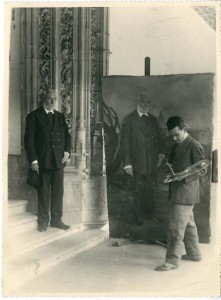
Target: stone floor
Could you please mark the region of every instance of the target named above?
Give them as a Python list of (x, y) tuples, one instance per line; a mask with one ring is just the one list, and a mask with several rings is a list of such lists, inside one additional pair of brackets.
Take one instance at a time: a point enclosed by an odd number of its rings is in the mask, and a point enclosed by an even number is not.
[(87, 296), (103, 295), (120, 296), (130, 295), (131, 296), (189, 296), (193, 297), (198, 296), (220, 296), (220, 252), (218, 247), (213, 244), (201, 244), (203, 259), (201, 262), (192, 262), (182, 261), (180, 266), (177, 270), (165, 272), (157, 272), (153, 269), (164, 262), (165, 253), (165, 249), (162, 245), (148, 244), (140, 242), (133, 242), (117, 247), (113, 247), (109, 239), (99, 245), (59, 264), (46, 273), (40, 275), (34, 280), (29, 282), (15, 292), (12, 296), (76, 296), (80, 294)]

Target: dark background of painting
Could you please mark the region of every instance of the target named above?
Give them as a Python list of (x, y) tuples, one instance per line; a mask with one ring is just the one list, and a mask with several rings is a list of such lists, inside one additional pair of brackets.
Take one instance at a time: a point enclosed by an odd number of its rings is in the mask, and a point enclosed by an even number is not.
[[(130, 76), (110, 76), (102, 79), (102, 95), (105, 107), (103, 116), (104, 120), (105, 142), (106, 162), (107, 166), (108, 196), (108, 202), (110, 225), (110, 234), (114, 237), (123, 237), (132, 236), (136, 239), (142, 238), (148, 240), (166, 240), (166, 222), (168, 215), (168, 185), (161, 183), (165, 175), (161, 168), (158, 171), (159, 193), (158, 199), (156, 205), (156, 214), (163, 222), (161, 223), (147, 222), (140, 228), (129, 225), (128, 220), (128, 210), (132, 201), (131, 182), (129, 177), (125, 176), (120, 161), (120, 151), (119, 147), (120, 129), (123, 118), (129, 113), (135, 109), (134, 102), (134, 97), (142, 91), (146, 92), (150, 95), (152, 102), (150, 112), (156, 116), (161, 127), (162, 139), (166, 151), (168, 151), (169, 147), (165, 123), (170, 116), (177, 115), (181, 116), (185, 121), (188, 127), (188, 132), (203, 145), (206, 159), (212, 160), (213, 118), (213, 104), (214, 76), (211, 72), (204, 74), (171, 75), (155, 76), (144, 76), (140, 77)], [(211, 166), (206, 176), (201, 179), (201, 202), (195, 206), (194, 211), (200, 239), (201, 242), (209, 242), (210, 236), (210, 196)]]

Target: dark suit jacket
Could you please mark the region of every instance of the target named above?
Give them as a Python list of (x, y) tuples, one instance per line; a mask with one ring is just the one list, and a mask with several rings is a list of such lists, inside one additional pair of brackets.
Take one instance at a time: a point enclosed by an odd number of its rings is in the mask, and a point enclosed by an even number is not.
[[(174, 145), (171, 152), (170, 162), (175, 173), (185, 170), (188, 167), (198, 162), (199, 161), (204, 159), (204, 151), (202, 145), (190, 136), (190, 135), (189, 134), (180, 146)], [(206, 172), (206, 170), (202, 170), (199, 174), (192, 175), (185, 178), (180, 182), (176, 181), (170, 183), (170, 197), (173, 203), (180, 204), (194, 204), (200, 201), (199, 176), (199, 175), (203, 176)]]
[(70, 136), (65, 118), (63, 114), (57, 111), (54, 111), (54, 124), (52, 129), (50, 126), (50, 122), (48, 116), (43, 107), (41, 107), (33, 111), (27, 115), (26, 120), (26, 126), (24, 140), (25, 144), (25, 148), (27, 152), (28, 159), (30, 163), (38, 159), (39, 167), (42, 168), (51, 168), (51, 159), (53, 158), (55, 168), (62, 168), (62, 159), (64, 155), (64, 151), (67, 151), (70, 155), (71, 151), (71, 136)]
[(137, 174), (143, 175), (151, 173), (156, 172), (156, 167), (158, 160), (158, 155), (161, 149), (160, 148), (161, 142), (159, 130), (156, 117), (148, 113), (148, 115), (146, 127), (144, 127), (141, 119), (137, 111), (134, 111), (126, 117), (123, 121), (121, 135), (121, 148), (122, 154), (123, 166), (132, 165), (133, 171)]

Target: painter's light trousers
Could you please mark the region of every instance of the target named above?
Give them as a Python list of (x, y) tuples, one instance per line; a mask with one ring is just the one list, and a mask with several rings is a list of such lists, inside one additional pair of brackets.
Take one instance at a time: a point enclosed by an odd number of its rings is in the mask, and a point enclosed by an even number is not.
[(166, 256), (166, 262), (174, 265), (178, 266), (182, 256), (183, 242), (184, 242), (186, 253), (187, 254), (201, 259), (201, 255), (199, 245), (199, 241), (197, 229), (194, 219), (193, 210), (194, 205), (184, 205), (176, 204), (171, 207), (171, 211), (169, 219), (168, 230), (168, 242)]

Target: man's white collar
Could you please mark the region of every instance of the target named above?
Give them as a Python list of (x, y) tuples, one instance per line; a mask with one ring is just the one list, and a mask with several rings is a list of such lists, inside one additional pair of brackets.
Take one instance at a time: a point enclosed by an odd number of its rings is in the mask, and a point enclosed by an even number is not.
[(144, 115), (148, 117), (148, 113), (143, 113), (138, 110), (137, 111), (140, 117), (142, 117)]
[(44, 106), (44, 109), (48, 115), (49, 111), (50, 112), (54, 114), (54, 111), (52, 110), (47, 110)]

